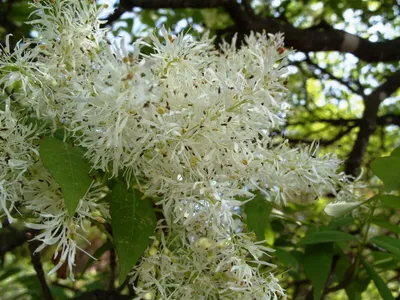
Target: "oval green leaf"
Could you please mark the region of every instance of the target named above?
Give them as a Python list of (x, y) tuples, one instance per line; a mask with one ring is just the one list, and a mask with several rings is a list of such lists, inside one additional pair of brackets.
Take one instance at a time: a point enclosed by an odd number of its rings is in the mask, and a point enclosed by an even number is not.
[(385, 206), (396, 209), (400, 209), (400, 198), (399, 196), (389, 195), (380, 195), (379, 198), (384, 206)]
[(281, 248), (276, 248), (274, 254), (278, 259), (280, 263), (287, 267), (289, 267), (295, 270), (299, 269), (298, 268), (298, 263), (296, 259), (290, 252), (285, 250)]
[(339, 231), (327, 230), (323, 230), (325, 231), (315, 231), (306, 235), (303, 239), (300, 240), (299, 244), (315, 244), (331, 242), (347, 242), (354, 239), (355, 238), (351, 235), (347, 233)]
[(244, 210), (247, 216), (246, 223), (249, 229), (253, 231), (256, 235), (258, 240), (265, 240), (265, 233), (268, 226), (270, 227), (268, 218), (272, 210), (272, 204), (266, 200), (262, 195), (258, 193), (255, 198), (251, 200), (244, 205)]
[(77, 206), (79, 202), (86, 194), (92, 183), (92, 179), (88, 176), (91, 169), (89, 163), (83, 158), (85, 151), (79, 147), (75, 147), (70, 144), (51, 137), (45, 137), (40, 143), (39, 153), (41, 161), (60, 187), (63, 194), (66, 207), (70, 216), (74, 215)]
[(148, 246), (150, 241), (149, 237), (153, 234), (157, 223), (154, 209), (149, 199), (142, 199), (142, 194), (136, 190), (128, 190), (124, 183), (117, 183), (113, 188), (112, 192), (111, 207), (111, 223), (114, 241), (119, 260), (119, 281), (121, 285), (124, 282), (126, 277), (133, 267), (141, 257)]
[(400, 157), (400, 147), (395, 148), (392, 152), (391, 155), (391, 156), (395, 156)]
[(370, 166), (375, 175), (381, 179), (387, 189), (391, 190), (396, 189), (400, 189), (400, 156), (391, 156), (389, 157), (382, 157), (377, 159), (372, 162)]
[(312, 283), (314, 299), (320, 299), (323, 293), (325, 286), (326, 281), (330, 272), (332, 261), (333, 254), (332, 251), (332, 243), (327, 243), (319, 245), (309, 245), (305, 248), (304, 263), (304, 270), (307, 276), (311, 281)]

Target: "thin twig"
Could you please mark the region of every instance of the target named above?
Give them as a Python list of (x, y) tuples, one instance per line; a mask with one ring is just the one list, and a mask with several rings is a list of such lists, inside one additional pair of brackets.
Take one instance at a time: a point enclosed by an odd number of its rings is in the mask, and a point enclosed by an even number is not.
[[(45, 275), (41, 261), (40, 253), (36, 252), (35, 252), (38, 247), (41, 244), (36, 240), (30, 240), (29, 243), (28, 242), (31, 258), (32, 263), (40, 283), (43, 295), (43, 299), (46, 300), (52, 300), (54, 299), (52, 295), (46, 280)], [(28, 232), (27, 237), (28, 239), (32, 239), (36, 233), (32, 232)]]

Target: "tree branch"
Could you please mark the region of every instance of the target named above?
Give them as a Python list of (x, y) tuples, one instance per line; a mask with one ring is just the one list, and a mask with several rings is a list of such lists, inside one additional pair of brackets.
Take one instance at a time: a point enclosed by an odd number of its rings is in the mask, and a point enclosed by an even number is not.
[(11, 251), (17, 247), (18, 247), (25, 243), (27, 240), (26, 233), (27, 235), (28, 230), (23, 230), (19, 231), (12, 227), (8, 224), (5, 225), (7, 226), (2, 225), (4, 226), (4, 230), (0, 233), (0, 257), (1, 257), (7, 252)]
[[(351, 132), (356, 126), (350, 126), (345, 129), (342, 130), (338, 133), (332, 139), (328, 140), (321, 140), (317, 143), (319, 143), (319, 145), (328, 146), (338, 141), (343, 137)], [(310, 144), (314, 142), (314, 140), (300, 139), (287, 137), (290, 143), (297, 144), (302, 143), (306, 144)]]
[(400, 60), (400, 38), (378, 42), (371, 42), (358, 36), (327, 26), (322, 28), (299, 29), (288, 23), (282, 23), (271, 17), (259, 18), (252, 14), (247, 1), (244, 1), (243, 6), (235, 0), (121, 0), (120, 5), (127, 10), (131, 10), (135, 7), (146, 9), (150, 9), (169, 8), (173, 9), (182, 8), (210, 8), (223, 6), (230, 15), (236, 25), (235, 29), (242, 33), (247, 33), (251, 31), (258, 32), (266, 31), (273, 34), (281, 32), (285, 35), (286, 45), (294, 48), (305, 53), (319, 51), (337, 51), (345, 53), (350, 53), (367, 62), (387, 62)]
[[(352, 126), (357, 127), (361, 125), (362, 123), (362, 119), (326, 119), (322, 118), (320, 119), (316, 119), (304, 121), (289, 122), (285, 125), (287, 126), (291, 126), (304, 125), (312, 123), (325, 123), (336, 126)], [(392, 114), (388, 114), (377, 117), (377, 125), (380, 126), (395, 125), (400, 127), (400, 115)]]
[(372, 42), (341, 30), (330, 28), (323, 30), (319, 28), (305, 29), (299, 29), (288, 23), (280, 23), (275, 19), (270, 17), (266, 17), (262, 19), (255, 19), (250, 17), (245, 10), (240, 9), (240, 4), (233, 0), (224, 6), (238, 27), (244, 32), (261, 32), (266, 31), (273, 34), (281, 32), (285, 35), (285, 44), (298, 50), (306, 53), (320, 51), (337, 51), (345, 53), (350, 53), (367, 62), (381, 62), (398, 61), (400, 58), (400, 51), (397, 50), (400, 46), (400, 38), (379, 42)]
[(112, 14), (108, 16), (107, 21), (105, 24), (102, 24), (102, 27), (112, 24), (113, 22), (118, 20), (127, 10), (123, 5), (119, 5)]
[[(359, 171), (363, 157), (366, 151), (370, 137), (374, 132), (378, 124), (378, 112), (381, 102), (397, 90), (400, 86), (400, 71), (397, 71), (369, 95), (364, 98), (365, 107), (363, 116), (360, 122), (360, 129), (352, 150), (347, 161), (345, 170), (347, 174), (355, 176)], [(395, 118), (386, 118), (394, 122)]]
[[(41, 243), (35, 240), (31, 240), (28, 244), (29, 244), (29, 248), (31, 257), (32, 264), (35, 270), (40, 283), (43, 295), (43, 299), (48, 300), (53, 300), (53, 297), (47, 283), (42, 265), (41, 260), (40, 253), (36, 252), (35, 252), (38, 247)], [(35, 233), (33, 232), (28, 232), (26, 237), (30, 239), (33, 238)]]
[(123, 7), (130, 10), (135, 7), (139, 7), (145, 9), (149, 9), (170, 8), (174, 9), (179, 8), (209, 8), (222, 6), (226, 3), (230, 2), (232, 0), (121, 0), (120, 2)]

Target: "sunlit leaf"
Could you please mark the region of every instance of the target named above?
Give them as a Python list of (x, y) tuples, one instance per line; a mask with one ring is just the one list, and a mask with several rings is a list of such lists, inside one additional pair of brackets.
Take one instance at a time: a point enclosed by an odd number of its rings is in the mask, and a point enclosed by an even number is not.
[(388, 157), (382, 157), (377, 159), (372, 162), (370, 166), (372, 171), (381, 179), (387, 189), (391, 190), (396, 189), (400, 189), (400, 157), (394, 156)]
[(272, 208), (271, 203), (266, 200), (261, 194), (257, 194), (255, 198), (245, 204), (244, 210), (247, 216), (246, 222), (249, 229), (253, 231), (256, 235), (259, 240), (265, 240), (265, 231), (269, 223), (268, 218), (271, 212)]

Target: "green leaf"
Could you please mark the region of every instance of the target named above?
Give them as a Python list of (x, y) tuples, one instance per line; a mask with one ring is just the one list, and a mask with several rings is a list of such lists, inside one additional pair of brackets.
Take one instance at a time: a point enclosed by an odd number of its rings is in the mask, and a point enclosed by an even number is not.
[(400, 147), (398, 147), (392, 151), (391, 156), (393, 156), (400, 157)]
[(113, 188), (112, 192), (111, 209), (111, 222), (115, 245), (119, 259), (119, 283), (123, 283), (127, 275), (140, 258), (149, 244), (149, 237), (153, 234), (156, 227), (156, 215), (149, 199), (141, 199), (142, 195), (138, 190), (128, 190), (124, 183), (117, 183)]
[(259, 240), (265, 240), (265, 231), (269, 223), (268, 218), (272, 210), (272, 204), (266, 200), (262, 195), (258, 193), (255, 198), (245, 204), (244, 209), (247, 216), (246, 222), (249, 229), (253, 231), (256, 235)]
[(390, 230), (395, 233), (400, 234), (400, 228), (399, 226), (392, 223), (384, 219), (377, 218), (373, 218), (372, 221), (372, 223), (380, 227)]
[(20, 268), (16, 267), (11, 267), (9, 268), (4, 268), (4, 269), (0, 271), (0, 282), (8, 279), (14, 275), (20, 272), (21, 270)]
[(341, 227), (348, 227), (355, 223), (355, 218), (350, 216), (344, 216), (346, 217), (341, 217), (333, 219), (332, 220), (326, 227), (327, 229), (332, 230), (336, 230), (340, 228)]
[(56, 182), (60, 185), (68, 212), (70, 216), (74, 215), (77, 206), (81, 198), (85, 196), (92, 183), (92, 179), (88, 176), (91, 168), (88, 162), (83, 158), (85, 151), (79, 147), (75, 147), (70, 144), (51, 137), (45, 137), (40, 143), (40, 147), (39, 151), (41, 160)]
[(396, 156), (391, 156), (389, 157), (382, 157), (377, 159), (372, 162), (370, 166), (375, 175), (381, 179), (387, 189), (391, 190), (396, 189), (400, 189), (400, 157)]
[(322, 231), (315, 231), (307, 234), (304, 238), (300, 240), (299, 244), (316, 244), (330, 242), (347, 242), (354, 239), (355, 238), (351, 235), (347, 233), (339, 231), (328, 230), (324, 230)]
[(391, 208), (400, 209), (400, 198), (399, 196), (389, 195), (380, 195), (379, 198), (384, 206), (386, 206)]
[(349, 259), (343, 252), (339, 253), (336, 254), (334, 249), (333, 253), (340, 256), (339, 257), (337, 260), (335, 267), (335, 278), (337, 282), (341, 282), (346, 279), (346, 277), (352, 265), (350, 264)]
[(376, 272), (372, 266), (368, 264), (365, 260), (360, 257), (359, 259), (364, 266), (371, 279), (373, 280), (375, 285), (383, 299), (388, 300), (394, 300), (394, 298), (392, 294), (387, 286), (383, 280)]
[(289, 252), (285, 250), (280, 248), (276, 248), (274, 254), (279, 260), (280, 263), (287, 267), (289, 267), (295, 269), (295, 270), (298, 269), (298, 263), (295, 257)]
[(400, 260), (399, 258), (391, 253), (387, 252), (377, 251), (372, 251), (371, 253), (373, 260), (372, 258), (374, 268), (377, 269), (379, 268), (380, 270), (384, 269), (389, 270), (393, 270), (397, 268), (399, 266)]
[(264, 238), (268, 245), (274, 245), (275, 239), (275, 235), (270, 222), (267, 220), (265, 229), (264, 234)]
[(327, 279), (330, 272), (332, 259), (332, 243), (326, 243), (318, 245), (311, 245), (307, 246), (305, 250), (304, 263), (304, 270), (308, 278), (311, 280), (313, 289), (314, 297), (315, 300), (320, 299), (324, 290), (325, 284)]
[(10, 12), (9, 10), (6, 17), (15, 22), (26, 22), (29, 18), (29, 16), (34, 10), (32, 6), (29, 2), (22, 2), (18, 3), (14, 3), (11, 7)]
[(358, 279), (357, 281), (352, 281), (346, 288), (346, 293), (348, 297), (349, 300), (361, 300), (361, 295), (367, 288), (371, 280), (368, 276), (367, 278)]
[(391, 237), (385, 236), (377, 236), (373, 238), (372, 237), (371, 242), (375, 244), (379, 247), (383, 248), (400, 258), (400, 240)]

